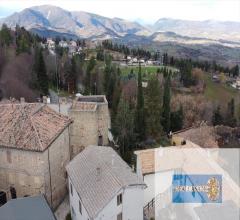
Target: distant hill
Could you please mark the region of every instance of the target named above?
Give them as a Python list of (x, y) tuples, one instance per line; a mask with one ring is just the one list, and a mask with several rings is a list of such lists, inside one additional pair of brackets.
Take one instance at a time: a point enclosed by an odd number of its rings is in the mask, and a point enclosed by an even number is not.
[(44, 5), (24, 9), (24, 10), (7, 17), (0, 20), (0, 24), (5, 23), (13, 29), (17, 24), (26, 28), (26, 29), (45, 37), (54, 37), (58, 36), (75, 39), (78, 38), (97, 40), (111, 39), (117, 42), (125, 43), (132, 47), (136, 46), (149, 49), (160, 49), (164, 52), (168, 52), (174, 56), (197, 59), (217, 60), (217, 62), (224, 64), (240, 64), (240, 23), (235, 22), (203, 21), (189, 21), (164, 18), (157, 21), (154, 25), (145, 27), (136, 22), (132, 22), (118, 18), (109, 18), (94, 14), (81, 11), (68, 11), (58, 7), (49, 5)]
[(167, 31), (174, 32), (181, 35), (193, 37), (197, 37), (215, 39), (219, 39), (232, 41), (236, 41), (240, 42), (240, 24), (239, 22), (221, 21), (210, 20), (202, 21), (192, 21), (175, 19), (165, 18), (161, 18), (151, 27), (152, 31), (156, 32), (157, 31)]
[(71, 12), (55, 6), (46, 5), (42, 6), (37, 6), (25, 9), (19, 13), (15, 13), (12, 15), (3, 19), (2, 19), (1, 23), (5, 23), (10, 27), (14, 28), (17, 24), (24, 27), (29, 30), (33, 30), (44, 35), (51, 35), (51, 32), (55, 36), (56, 34), (60, 35), (64, 35), (73, 37), (88, 38), (92, 38), (96, 37), (107, 38), (119, 37), (123, 36), (127, 34), (136, 34), (140, 33), (148, 32), (146, 28), (137, 23), (124, 20), (123, 19), (115, 18), (112, 19), (98, 15), (85, 12)]

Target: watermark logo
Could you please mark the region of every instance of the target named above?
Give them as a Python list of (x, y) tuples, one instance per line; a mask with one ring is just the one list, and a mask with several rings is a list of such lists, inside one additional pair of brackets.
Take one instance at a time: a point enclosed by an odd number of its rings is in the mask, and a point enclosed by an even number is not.
[(175, 175), (177, 174), (173, 175), (172, 194), (172, 202), (175, 203), (221, 203), (222, 201), (222, 176), (220, 175), (189, 175), (181, 174)]

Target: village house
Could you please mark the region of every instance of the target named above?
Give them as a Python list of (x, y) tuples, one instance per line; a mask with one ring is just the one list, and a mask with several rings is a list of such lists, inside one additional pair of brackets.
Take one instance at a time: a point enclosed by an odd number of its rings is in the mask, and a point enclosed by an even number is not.
[[(234, 172), (222, 168), (219, 162), (224, 163), (226, 168), (227, 162), (222, 155), (226, 154), (226, 150), (222, 153), (218, 148), (210, 149), (203, 148), (187, 140), (185, 144), (177, 146), (163, 147), (135, 151), (136, 159), (136, 170), (139, 177), (143, 179), (147, 187), (144, 191), (144, 213), (147, 220), (153, 217), (156, 219), (237, 219), (239, 212), (240, 202), (239, 187), (230, 174)], [(204, 204), (203, 198), (197, 193), (193, 195), (195, 199), (201, 199), (202, 203), (173, 203), (173, 175), (177, 175), (185, 174), (191, 179), (189, 175), (194, 174), (211, 175), (216, 174), (222, 176), (221, 186), (221, 191), (218, 191), (222, 201), (221, 204)], [(232, 218), (222, 218), (223, 213), (227, 213), (231, 210), (230, 216), (235, 216)], [(236, 178), (240, 169), (236, 167), (239, 161), (236, 161), (235, 172)], [(238, 154), (239, 152), (233, 152), (233, 154)], [(230, 167), (234, 163), (231, 161)]]
[(49, 50), (54, 50), (55, 48), (55, 40), (54, 42), (51, 38), (47, 38), (47, 42), (46, 43)]
[(69, 111), (69, 116), (74, 122), (70, 127), (70, 135), (71, 153), (73, 157), (78, 154), (82, 150), (89, 145), (108, 145), (109, 142), (108, 139), (110, 124), (110, 117), (108, 107), (108, 103), (104, 95), (98, 95), (94, 96), (81, 96), (74, 100), (72, 105)]
[(65, 41), (61, 40), (60, 42), (59, 40), (59, 46), (63, 48), (67, 48), (68, 46), (68, 45), (67, 41)]
[(70, 205), (72, 220), (143, 220), (143, 191), (146, 186), (144, 183), (121, 158), (111, 147), (97, 146), (89, 146), (76, 156), (66, 167), (68, 175), (69, 185), (69, 189)]
[(66, 194), (66, 186), (67, 180), (65, 168), (70, 159), (69, 127), (72, 121), (66, 116), (61, 115), (42, 103), (28, 103), (23, 102), (17, 103), (0, 104), (0, 197), (0, 203), (6, 203), (6, 201), (12, 198), (44, 194), (49, 204), (54, 208), (60, 203)]

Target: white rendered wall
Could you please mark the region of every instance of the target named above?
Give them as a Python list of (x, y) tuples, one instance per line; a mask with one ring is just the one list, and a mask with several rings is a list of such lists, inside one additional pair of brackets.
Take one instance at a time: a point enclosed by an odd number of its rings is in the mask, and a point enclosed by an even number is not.
[(157, 195), (160, 193), (162, 193), (172, 186), (172, 179), (174, 172), (175, 171), (167, 171), (165, 172), (160, 172), (152, 174), (146, 175), (144, 177), (144, 182), (147, 186), (147, 187), (144, 191), (144, 205), (145, 205), (149, 202)]
[[(112, 199), (97, 216), (94, 220), (117, 220), (117, 215), (122, 212), (123, 220), (142, 220), (143, 218), (143, 188), (139, 186), (135, 186), (133, 187), (129, 187), (125, 189), (118, 192), (117, 195), (112, 198)], [(71, 194), (70, 185), (71, 181), (69, 178), (69, 192), (70, 206), (72, 218), (72, 220), (91, 220), (89, 217), (87, 212), (82, 203), (82, 214), (80, 214), (79, 209), (79, 197), (73, 185), (73, 197)], [(117, 197), (121, 192), (122, 194), (122, 204), (118, 205), (117, 204)], [(72, 211), (72, 206), (75, 212), (75, 217)]]
[[(69, 182), (69, 192), (70, 208), (71, 212), (72, 220), (86, 220), (90, 219), (87, 212), (84, 207), (82, 203), (81, 202), (82, 206), (82, 214), (80, 214), (79, 209), (79, 198), (78, 194), (73, 185), (72, 186), (73, 192), (73, 196), (71, 193), (70, 184), (72, 184), (70, 178), (68, 178)], [(72, 206), (75, 212), (75, 217), (74, 214), (72, 212)]]

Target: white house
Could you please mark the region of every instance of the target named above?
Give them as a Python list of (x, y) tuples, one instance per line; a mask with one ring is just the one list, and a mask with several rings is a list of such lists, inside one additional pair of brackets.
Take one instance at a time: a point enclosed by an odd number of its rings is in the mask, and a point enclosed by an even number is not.
[(47, 43), (48, 49), (53, 49), (51, 50), (55, 49), (55, 43), (51, 38), (47, 38)]
[(60, 40), (62, 41), (59, 42), (59, 46), (65, 48), (69, 47), (68, 46), (68, 45), (67, 41)]
[(111, 147), (97, 146), (89, 146), (75, 157), (66, 167), (68, 175), (69, 185), (69, 191), (71, 214), (73, 220), (143, 220), (143, 191), (146, 186), (144, 183), (121, 158)]
[[(239, 158), (235, 158), (235, 166), (232, 159), (234, 154), (238, 156), (240, 151), (231, 152), (227, 149), (222, 152), (218, 148), (212, 149), (208, 149), (202, 148), (195, 144), (187, 140), (185, 145), (178, 146), (164, 147), (135, 151), (136, 159), (136, 166), (137, 174), (144, 179), (144, 181), (147, 187), (144, 191), (144, 213), (149, 220), (153, 216), (156, 220), (161, 219), (194, 219), (198, 220), (213, 219), (239, 219), (240, 195), (239, 183), (234, 182), (234, 181), (228, 173), (232, 165), (236, 171), (235, 178), (239, 173)], [(173, 193), (173, 174), (198, 175), (211, 175), (216, 174), (222, 176), (220, 195), (222, 198), (222, 203), (217, 203), (206, 204), (200, 203), (172, 203)], [(225, 170), (220, 166), (224, 160), (227, 165), (226, 158), (222, 157), (223, 155), (227, 155), (226, 157), (230, 158), (229, 168)], [(201, 197), (198, 193), (194, 194), (194, 198)], [(224, 215), (223, 213), (229, 213)]]

